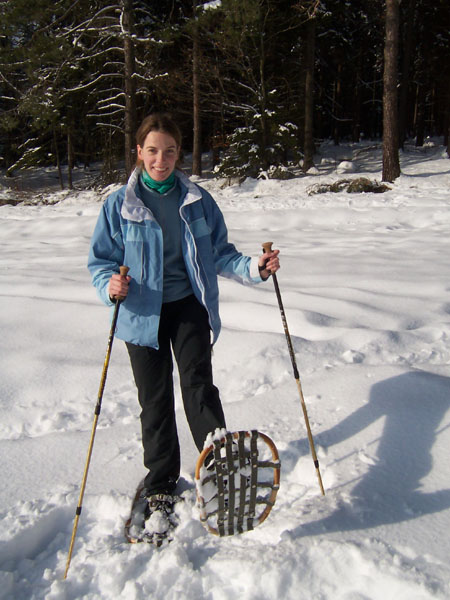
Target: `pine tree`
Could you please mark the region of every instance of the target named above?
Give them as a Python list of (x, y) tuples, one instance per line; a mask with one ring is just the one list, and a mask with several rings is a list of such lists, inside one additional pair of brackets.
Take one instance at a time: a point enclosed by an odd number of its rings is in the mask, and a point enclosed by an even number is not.
[[(380, 138), (384, 111), (385, 157), (389, 157), (392, 129), (397, 119), (386, 111), (400, 82), (400, 144), (412, 133), (420, 145), (429, 135), (440, 135), (448, 145), (450, 58), (450, 17), (447, 0), (406, 0), (400, 4), (399, 74), (388, 80), (386, 68), (385, 103), (383, 99), (383, 0), (359, 0), (343, 3), (338, 0), (226, 0), (219, 2), (185, 0), (148, 3), (141, 0), (37, 0), (33, 4), (22, 0), (0, 1), (0, 143), (3, 167), (11, 169), (37, 164), (68, 165), (68, 182), (71, 186), (71, 168), (101, 158), (108, 180), (131, 170), (134, 160), (134, 133), (138, 120), (153, 110), (169, 110), (181, 124), (187, 150), (194, 149), (194, 172), (201, 172), (201, 154), (211, 143), (217, 160), (222, 151), (222, 174), (239, 176), (289, 176), (289, 166), (298, 164), (302, 150), (306, 169), (311, 162), (316, 138), (332, 138), (337, 144), (343, 139)], [(306, 40), (307, 19), (315, 14), (315, 35)], [(393, 64), (387, 49), (393, 47), (387, 39), (385, 67)], [(314, 60), (306, 60), (314, 39)], [(117, 170), (125, 156), (125, 169)]]
[(305, 56), (305, 107), (304, 130), (303, 142), (304, 146), (304, 152), (303, 169), (306, 173), (313, 165), (314, 145), (314, 125), (313, 121), (314, 107), (314, 84), (315, 62), (316, 17), (314, 13), (309, 15), (306, 25), (306, 30), (305, 43), (306, 47)]
[(35, 3), (31, 6), (23, 0), (12, 0), (2, 4), (1, 35), (4, 42), (1, 49), (1, 68), (4, 87), (8, 90), (0, 121), (0, 128), (8, 130), (15, 129), (15, 139), (12, 145), (8, 167), (10, 171), (21, 166), (27, 166), (44, 162), (51, 158), (59, 165), (59, 142), (60, 136), (70, 117), (70, 110), (61, 83), (71, 77), (70, 67), (65, 59), (70, 52), (70, 48), (65, 39), (57, 35), (66, 19), (71, 6), (70, 2), (61, 0), (51, 3), (44, 0)]
[(288, 160), (298, 160), (297, 133), (291, 134), (297, 127), (289, 111), (288, 104), (292, 89), (291, 78), (287, 75), (294, 64), (292, 57), (293, 35), (296, 34), (295, 43), (297, 43), (298, 31), (301, 24), (291, 2), (275, 2), (271, 0), (248, 0), (244, 3), (234, 0), (223, 0), (221, 28), (215, 32), (215, 40), (221, 56), (220, 82), (224, 111), (230, 143), (218, 171), (227, 176), (234, 174), (239, 177), (251, 176), (256, 177), (263, 171), (269, 176), (279, 172), (275, 167), (287, 164)]
[(398, 51), (399, 13), (399, 5), (398, 0), (386, 0), (386, 30), (384, 60), (384, 73), (383, 112), (383, 168), (382, 181), (393, 182), (400, 174), (398, 143), (397, 77), (398, 73), (397, 65)]
[(193, 102), (193, 150), (192, 173), (198, 176), (202, 176), (202, 149), (201, 126), (200, 69), (200, 52), (199, 29), (197, 11), (197, 0), (193, 0), (193, 20), (194, 20), (192, 32), (192, 80)]

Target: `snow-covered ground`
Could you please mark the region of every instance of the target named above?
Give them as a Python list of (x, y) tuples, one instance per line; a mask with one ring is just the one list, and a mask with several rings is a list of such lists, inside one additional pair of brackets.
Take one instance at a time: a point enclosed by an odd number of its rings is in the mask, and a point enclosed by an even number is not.
[(180, 435), (183, 455), (182, 484), (186, 501), (179, 507), (183, 518), (174, 542), (163, 549), (124, 543), (123, 529), (135, 487), (143, 473), (138, 404), (124, 343), (115, 340), (70, 572), (66, 581), (62, 580), (88, 444), (109, 329), (109, 312), (97, 299), (85, 266), (89, 241), (103, 198), (93, 192), (47, 193), (48, 205), (0, 206), (0, 599), (62, 599), (329, 600), (421, 600), (450, 598), (450, 162), (441, 147), (411, 148), (401, 155), (402, 175), (386, 194), (306, 194), (311, 185), (339, 180), (340, 160), (354, 161), (348, 177), (367, 176), (381, 180), (380, 147), (362, 145), (322, 148), (316, 173), (289, 181), (253, 181), (222, 189), (215, 180), (204, 181), (224, 211), (232, 240), (246, 254), (257, 254), (263, 241), (281, 249), (282, 267), (278, 277), (295, 350), (326, 494), (320, 494), (272, 281), (252, 288), (221, 280), (223, 330), (215, 349), (214, 366), (230, 430), (259, 428), (276, 442), (282, 459), (281, 486), (273, 512), (257, 530), (231, 538), (214, 538), (200, 524), (194, 504), (193, 475), (196, 452), (177, 396)]

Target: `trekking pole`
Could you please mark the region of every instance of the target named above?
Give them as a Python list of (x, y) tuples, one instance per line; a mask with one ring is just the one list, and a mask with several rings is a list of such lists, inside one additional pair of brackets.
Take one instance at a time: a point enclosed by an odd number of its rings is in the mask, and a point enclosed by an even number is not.
[[(325, 494), (319, 467), (319, 462), (316, 453), (303, 393), (298, 370), (293, 346), (289, 330), (278, 283), (277, 278), (275, 273), (271, 273), (274, 285), (279, 307), (284, 330), (289, 351), (294, 375), (297, 385), (304, 417), (311, 452), (322, 495), (326, 495)], [(272, 242), (267, 242), (262, 245), (264, 253), (272, 252)]]
[[(102, 372), (97, 398), (97, 402), (94, 413), (94, 418), (85, 466), (81, 485), (79, 498), (74, 521), (71, 539), (66, 566), (64, 576), (66, 580), (70, 565), (78, 524), (82, 509), (82, 505), (86, 484), (88, 472), (92, 454), (95, 436), (98, 420), (101, 410), (102, 400), (111, 353), (119, 311), (120, 304), (124, 298), (122, 297), (115, 297), (115, 306), (108, 340), (107, 349)], [(120, 266), (120, 275), (125, 278), (130, 268), (125, 266)]]

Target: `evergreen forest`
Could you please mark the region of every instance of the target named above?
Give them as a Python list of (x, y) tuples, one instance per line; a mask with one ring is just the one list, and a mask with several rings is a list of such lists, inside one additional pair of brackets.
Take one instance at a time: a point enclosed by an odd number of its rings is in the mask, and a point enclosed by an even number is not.
[[(344, 141), (389, 140), (392, 157), (408, 140), (421, 147), (429, 137), (437, 137), (448, 148), (450, 121), (450, 8), (448, 0), (309, 0), (303, 1), (281, 0), (160, 0), (153, 2), (125, 0), (10, 0), (0, 2), (0, 168), (11, 175), (18, 169), (41, 165), (67, 165), (71, 184), (70, 170), (99, 162), (103, 165), (103, 183), (124, 180), (135, 162), (135, 132), (142, 118), (154, 111), (169, 111), (183, 128), (184, 150), (192, 154), (192, 172), (202, 174), (202, 153), (211, 152), (217, 171), (228, 177), (257, 177), (262, 171), (274, 178), (285, 176), (291, 165), (301, 165), (305, 171), (314, 165), (314, 149), (326, 138), (338, 144)], [(393, 170), (386, 181), (399, 175)]]

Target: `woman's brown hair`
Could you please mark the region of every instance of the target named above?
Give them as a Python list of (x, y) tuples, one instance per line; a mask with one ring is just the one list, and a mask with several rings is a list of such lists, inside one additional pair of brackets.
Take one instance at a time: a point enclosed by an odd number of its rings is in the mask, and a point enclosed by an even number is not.
[[(175, 141), (178, 147), (181, 151), (182, 137), (181, 131), (176, 123), (168, 113), (153, 113), (144, 118), (136, 134), (136, 143), (141, 147), (143, 147), (148, 134), (152, 131), (156, 131), (170, 135)], [(142, 167), (142, 161), (138, 159), (135, 166)]]

